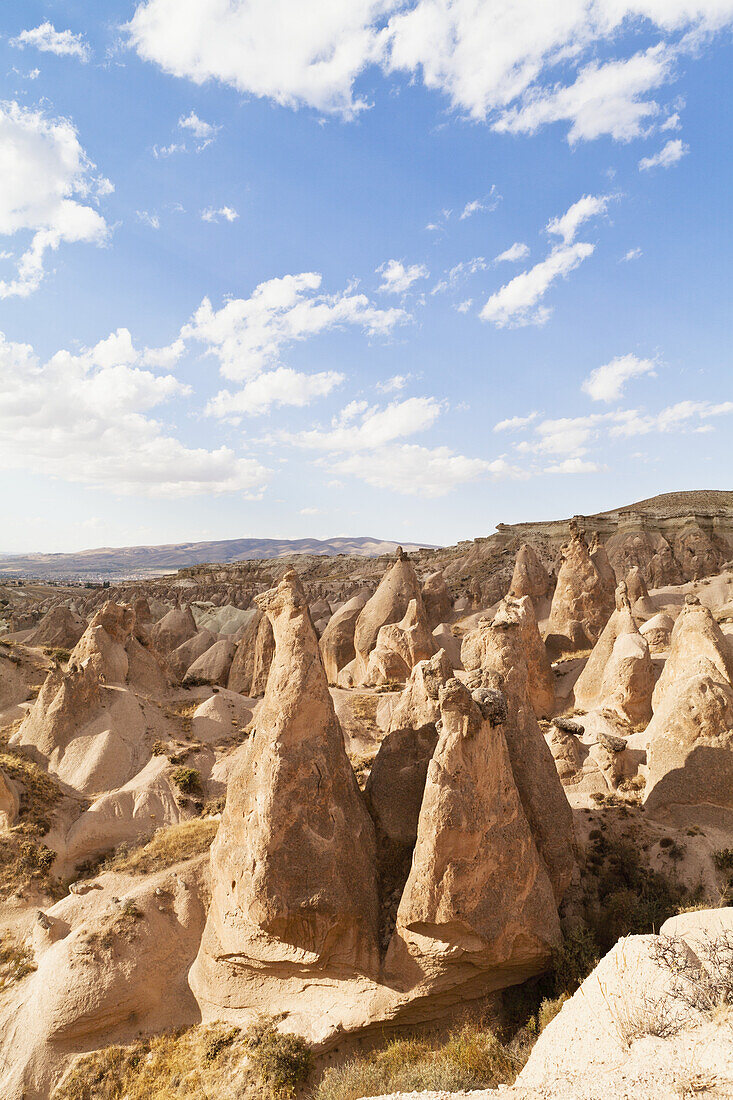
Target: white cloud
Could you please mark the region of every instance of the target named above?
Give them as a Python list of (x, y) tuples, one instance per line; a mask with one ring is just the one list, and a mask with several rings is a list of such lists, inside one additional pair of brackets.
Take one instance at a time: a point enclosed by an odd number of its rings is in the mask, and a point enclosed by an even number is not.
[(156, 229), (160, 229), (160, 220), (158, 215), (144, 210), (137, 210), (136, 215), (137, 219), (143, 224), (147, 225), (151, 228)]
[(593, 244), (579, 242), (569, 246), (558, 246), (542, 261), (513, 279), (491, 295), (481, 311), (481, 318), (492, 323), (499, 328), (524, 326), (534, 324), (540, 325), (546, 322), (552, 312), (550, 308), (539, 304), (552, 285), (558, 278), (566, 276), (594, 252)]
[(583, 382), (580, 388), (595, 401), (611, 402), (621, 399), (626, 382), (632, 378), (648, 375), (655, 376), (656, 361), (649, 359), (640, 359), (632, 353), (617, 357), (606, 364), (594, 369)]
[(580, 474), (601, 472), (605, 467), (594, 462), (575, 457), (577, 458), (567, 458), (560, 462), (551, 464), (545, 467), (543, 472), (553, 474)]
[(613, 426), (610, 434), (614, 437), (627, 437), (658, 432), (664, 433), (688, 430), (691, 421), (708, 419), (733, 413), (733, 402), (729, 401), (715, 404), (707, 401), (698, 401), (686, 400), (667, 407), (655, 415), (640, 414), (635, 410), (624, 411), (617, 416), (618, 423)]
[(404, 375), (398, 374), (383, 381), (377, 382), (375, 387), (378, 392), (384, 393), (399, 392), (405, 388), (412, 376), (409, 374)]
[(580, 226), (590, 219), (605, 212), (611, 197), (605, 196), (584, 195), (577, 201), (561, 216), (551, 219), (546, 226), (546, 233), (562, 237), (563, 244), (568, 245), (574, 241)]
[(222, 376), (230, 380), (245, 382), (281, 365), (280, 357), (285, 348), (328, 331), (353, 325), (368, 336), (387, 336), (398, 325), (405, 323), (411, 318), (404, 310), (396, 308), (382, 310), (375, 307), (365, 295), (354, 293), (352, 286), (332, 296), (320, 292), (322, 276), (314, 271), (271, 279), (257, 286), (249, 299), (232, 298), (216, 311), (208, 298), (204, 299), (188, 324), (181, 329), (180, 339), (202, 343), (207, 353), (218, 358)]
[(556, 85), (552, 88), (537, 88), (527, 92), (520, 106), (504, 112), (493, 127), (500, 132), (534, 134), (543, 126), (553, 122), (566, 121), (570, 123), (567, 139), (571, 145), (581, 140), (592, 140), (606, 134), (624, 143), (648, 132), (649, 124), (659, 111), (658, 103), (646, 96), (671, 78), (674, 53), (661, 43), (628, 59), (601, 63), (591, 62), (580, 71), (574, 83), (568, 86)]
[(519, 262), (527, 258), (530, 254), (530, 250), (526, 243), (520, 242), (516, 242), (507, 249), (495, 257), (494, 263), (507, 262)]
[(435, 498), (445, 495), (461, 485), (489, 477), (499, 478), (523, 476), (501, 459), (491, 462), (458, 454), (447, 447), (429, 448), (414, 444), (394, 444), (368, 454), (355, 454), (339, 459), (339, 471), (357, 477), (375, 488), (426, 498)]
[(459, 220), (465, 220), (476, 213), (495, 210), (501, 200), (501, 196), (497, 193), (496, 186), (492, 185), (488, 196), (484, 199), (478, 199), (467, 202), (460, 215)]
[(455, 306), (456, 310), (460, 313), (465, 314), (469, 312), (473, 303), (473, 299), (467, 299), (462, 301)]
[(620, 262), (629, 262), (635, 260), (639, 258), (643, 255), (642, 249), (638, 247), (630, 249), (621, 258)]
[(593, 414), (585, 417), (568, 417), (543, 420), (536, 428), (536, 439), (534, 443), (520, 443), (516, 449), (521, 453), (541, 453), (555, 455), (567, 455), (573, 457), (580, 457), (586, 453), (587, 445), (594, 436), (597, 426), (606, 418), (606, 414)]
[(75, 128), (68, 119), (50, 119), (40, 111), (24, 108), (16, 102), (7, 102), (0, 105), (0, 236), (11, 236), (23, 231), (31, 231), (33, 235), (27, 249), (18, 260), (15, 278), (10, 281), (0, 281), (0, 299), (14, 296), (25, 297), (37, 289), (43, 279), (45, 255), (49, 250), (55, 251), (64, 243), (82, 242), (101, 245), (107, 242), (110, 233), (104, 218), (90, 203), (113, 190), (109, 181), (94, 175), (94, 166), (81, 147)]
[(380, 46), (376, 22), (395, 4), (386, 0), (350, 0), (342, 5), (331, 0), (314, 0), (306, 5), (289, 0), (249, 0), (248, 4), (228, 0), (152, 0), (139, 4), (127, 28), (133, 45), (142, 58), (156, 63), (167, 72), (203, 84), (214, 78), (245, 93), (268, 98), (288, 107), (311, 106), (323, 112), (352, 117), (367, 106), (366, 101), (353, 95), (353, 82), (366, 65), (379, 56)]
[[(571, 143), (608, 134), (623, 142), (646, 132), (661, 112), (656, 91), (675, 77), (675, 58), (733, 22), (732, 0), (576, 0), (553, 4), (540, 0), (355, 0), (339, 4), (331, 0), (247, 0), (142, 0), (127, 28), (132, 47), (168, 72), (201, 84), (214, 79), (289, 107), (307, 106), (350, 119), (370, 105), (354, 92), (355, 81), (369, 65), (380, 65), (386, 73), (404, 73), (447, 96), (454, 110), (504, 130), (531, 134), (545, 124), (565, 120)], [(642, 25), (657, 43), (645, 51), (600, 62), (595, 57), (627, 43), (630, 31)]]
[(223, 219), (230, 223), (236, 220), (239, 216), (238, 212), (233, 208), (229, 206), (224, 206), (218, 209), (210, 207), (201, 211), (201, 219), (206, 222), (213, 223), (219, 222)]
[(519, 430), (524, 428), (537, 419), (539, 414), (534, 411), (525, 416), (516, 416), (499, 421), (494, 425), (493, 432), (512, 431)]
[(460, 262), (445, 272), (446, 277), (438, 282), (431, 290), (431, 296), (440, 293), (453, 289), (468, 278), (481, 271), (486, 270), (487, 264), (484, 257), (479, 256), (466, 261)]
[(305, 407), (317, 398), (326, 396), (344, 381), (344, 375), (334, 371), (321, 372), (308, 375), (283, 366), (262, 374), (246, 383), (242, 389), (234, 393), (225, 390), (221, 391), (208, 402), (205, 411), (207, 415), (229, 420), (237, 420), (243, 415), (260, 415), (266, 413), (273, 407), (286, 406)]
[(675, 112), (668, 117), (660, 126), (660, 130), (665, 131), (670, 131), (679, 129), (681, 124), (680, 115)]
[(376, 273), (382, 274), (382, 281), (378, 288), (379, 292), (398, 294), (404, 294), (417, 280), (429, 278), (429, 272), (425, 265), (415, 264), (407, 267), (400, 261), (392, 259), (376, 268)]
[(199, 143), (199, 148), (203, 148), (207, 145), (211, 143), (221, 128), (220, 126), (208, 123), (197, 116), (196, 112), (192, 110), (188, 116), (181, 116), (178, 121), (178, 127), (190, 131)]
[(42, 364), (29, 346), (10, 342), (0, 335), (0, 372), (4, 380), (0, 393), (0, 463), (5, 470), (23, 468), (45, 471), (53, 477), (102, 489), (107, 493), (176, 498), (193, 495), (237, 492), (252, 496), (261, 493), (269, 472), (254, 458), (238, 458), (229, 447), (210, 450), (189, 447), (167, 433), (165, 428), (148, 414), (153, 409), (191, 391), (170, 374), (162, 375), (141, 368), (145, 355), (136, 350), (127, 329), (119, 329), (94, 347), (75, 355), (63, 350)]
[(186, 152), (186, 147), (185, 143), (177, 143), (173, 142), (164, 146), (153, 145), (153, 154), (156, 159), (166, 158), (180, 152)]
[(670, 139), (659, 152), (651, 156), (642, 158), (639, 162), (639, 170), (646, 171), (659, 167), (663, 168), (667, 168), (678, 162), (685, 155), (689, 152), (689, 146), (680, 139)]
[(34, 47), (44, 52), (50, 52), (60, 56), (74, 56), (83, 62), (89, 61), (91, 53), (88, 45), (84, 40), (83, 34), (74, 34), (69, 30), (57, 31), (51, 22), (47, 21), (32, 29), (23, 31), (16, 37), (10, 40), (11, 45), (20, 48), (28, 46)]
[(313, 516), (322, 514), (321, 510), (315, 507), (304, 507), (299, 510), (299, 514), (303, 516)]
[(365, 402), (352, 402), (334, 419), (329, 429), (313, 429), (282, 437), (287, 441), (307, 449), (334, 452), (360, 453), (382, 447), (396, 440), (425, 430), (434, 424), (441, 412), (442, 404), (433, 397), (413, 397), (400, 402), (393, 402), (385, 407), (367, 406)]

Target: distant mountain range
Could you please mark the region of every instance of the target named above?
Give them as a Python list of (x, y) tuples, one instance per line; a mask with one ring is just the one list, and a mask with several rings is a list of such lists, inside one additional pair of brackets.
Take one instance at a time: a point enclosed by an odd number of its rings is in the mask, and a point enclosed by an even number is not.
[[(176, 571), (187, 566), (205, 563), (228, 563), (245, 560), (278, 558), (295, 554), (335, 556), (341, 554), (372, 557), (394, 552), (399, 543), (367, 537), (350, 538), (282, 540), (268, 539), (241, 539), (148, 546), (90, 549), (68, 554), (52, 554), (34, 553), (23, 555), (0, 554), (0, 578), (91, 579), (116, 581)], [(421, 547), (431, 548), (431, 544), (404, 544), (404, 549), (412, 553)]]

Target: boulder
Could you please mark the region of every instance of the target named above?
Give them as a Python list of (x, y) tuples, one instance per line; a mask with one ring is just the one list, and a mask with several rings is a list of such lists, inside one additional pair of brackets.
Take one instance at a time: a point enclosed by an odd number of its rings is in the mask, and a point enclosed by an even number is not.
[(592, 557), (585, 539), (575, 526), (571, 526), (571, 541), (562, 550), (562, 561), (552, 602), (547, 632), (568, 638), (568, 648), (579, 648), (578, 641), (584, 637), (586, 646), (593, 646), (599, 637), (614, 608), (615, 577), (611, 580), (612, 569), (606, 556), (596, 551), (597, 562)]
[(428, 576), (424, 581), (422, 587), (422, 597), (425, 610), (426, 620), (431, 630), (450, 616), (453, 608), (453, 602), (442, 571), (436, 571)]
[(320, 638), (320, 650), (328, 682), (334, 685), (337, 681), (339, 672), (355, 658), (354, 636), (357, 619), (368, 598), (365, 592), (357, 595), (342, 605), (331, 617)]
[(474, 995), (518, 981), (543, 970), (560, 939), (560, 926), (551, 884), (536, 846), (512, 774), (510, 758), (501, 728), (492, 726), (463, 684), (453, 678), (440, 691), (441, 732), (428, 771), (411, 868), (397, 912), (396, 928), (388, 950), (385, 967), (389, 980), (406, 984), (420, 983), (434, 994), (465, 983)]
[(397, 623), (403, 618), (411, 600), (416, 600), (418, 607), (418, 617), (424, 619), (420, 584), (411, 561), (399, 547), (396, 561), (389, 567), (374, 594), (365, 604), (357, 619), (354, 637), (354, 644), (358, 666), (361, 673), (365, 673), (370, 652), (376, 644), (380, 629), (386, 624)]
[(378, 964), (374, 830), (344, 748), (301, 583), (294, 572), (287, 573), (276, 588), (256, 598), (271, 623), (275, 639), (275, 651), (264, 700), (242, 762), (230, 779), (223, 819), (211, 852), (212, 898), (204, 935), (190, 981), (205, 1018), (253, 1019), (266, 1003), (269, 1014), (290, 1010), (294, 1004), (319, 1027), (323, 1008), (348, 989), (348, 978), (375, 972)]
[(233, 639), (224, 637), (205, 650), (190, 666), (183, 679), (184, 685), (199, 685), (203, 684), (225, 686), (228, 680), (236, 645)]
[(639, 627), (639, 631), (646, 640), (652, 654), (658, 654), (668, 650), (675, 621), (665, 612), (658, 612)]

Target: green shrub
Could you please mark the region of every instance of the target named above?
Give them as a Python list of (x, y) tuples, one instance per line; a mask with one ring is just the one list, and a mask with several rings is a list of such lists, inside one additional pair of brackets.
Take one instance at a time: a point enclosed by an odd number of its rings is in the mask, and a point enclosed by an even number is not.
[(275, 1025), (277, 1020), (273, 1018), (264, 1018), (259, 1025), (252, 1026), (246, 1038), (252, 1067), (264, 1085), (278, 1096), (292, 1096), (298, 1086), (305, 1082), (311, 1067), (311, 1052), (305, 1040), (294, 1034), (277, 1032)]
[(200, 791), (201, 783), (201, 777), (199, 772), (195, 769), (184, 766), (179, 766), (173, 771), (172, 776), (173, 781), (178, 787), (181, 792), (185, 794), (191, 794)]

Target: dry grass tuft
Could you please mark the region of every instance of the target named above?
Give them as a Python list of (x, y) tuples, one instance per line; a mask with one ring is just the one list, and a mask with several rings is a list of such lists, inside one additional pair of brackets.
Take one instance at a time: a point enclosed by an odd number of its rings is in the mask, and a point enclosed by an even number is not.
[(195, 819), (158, 830), (150, 840), (138, 847), (120, 846), (112, 857), (102, 865), (101, 870), (142, 874), (149, 874), (206, 852), (210, 847), (220, 822), (208, 819)]
[(18, 943), (11, 933), (5, 931), (0, 938), (0, 991), (36, 970), (35, 957), (32, 949), (21, 943)]
[(0, 768), (14, 783), (20, 794), (18, 823), (6, 833), (0, 846), (0, 898), (5, 898), (35, 885), (46, 891), (53, 890), (50, 870), (56, 855), (40, 839), (50, 830), (53, 807), (63, 798), (60, 787), (36, 764), (23, 754), (22, 750), (0, 745)]
[(79, 1057), (53, 1094), (53, 1100), (183, 1100), (274, 1100), (292, 1096), (296, 1087), (304, 1082), (310, 1063), (310, 1053), (305, 1043), (294, 1035), (280, 1035), (269, 1020), (248, 1032), (223, 1024), (199, 1026), (138, 1041), (128, 1046), (112, 1046)]
[(418, 1038), (396, 1040), (383, 1049), (326, 1071), (314, 1094), (314, 1100), (353, 1100), (365, 1096), (377, 1096), (395, 1092), (435, 1090), (457, 1091), (466, 1089), (495, 1087), (500, 1084), (513, 1082), (526, 1059), (526, 1053), (522, 1048), (502, 1044), (491, 1031), (476, 1024), (466, 1024), (441, 1044)]

